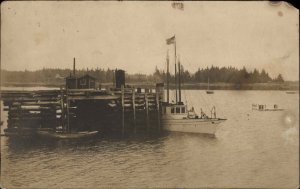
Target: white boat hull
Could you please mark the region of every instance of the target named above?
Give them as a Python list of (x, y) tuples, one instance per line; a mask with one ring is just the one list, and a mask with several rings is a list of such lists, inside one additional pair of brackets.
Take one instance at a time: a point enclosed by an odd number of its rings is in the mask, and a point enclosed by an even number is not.
[(162, 120), (163, 128), (164, 130), (169, 131), (181, 132), (194, 133), (200, 133), (205, 134), (214, 135), (219, 127), (219, 124), (224, 121), (226, 120), (224, 119), (164, 119), (166, 120)]

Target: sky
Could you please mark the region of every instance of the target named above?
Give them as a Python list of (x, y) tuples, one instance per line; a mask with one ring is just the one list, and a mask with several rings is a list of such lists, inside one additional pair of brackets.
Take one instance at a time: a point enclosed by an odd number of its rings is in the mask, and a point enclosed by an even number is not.
[(76, 69), (99, 68), (124, 69), (128, 73), (139, 73), (148, 74), (153, 73), (156, 66), (160, 69), (166, 69), (166, 54), (169, 50), (170, 61), (174, 66), (174, 45), (166, 45), (166, 39), (176, 34), (176, 42), (177, 54), (186, 70), (194, 72), (199, 68), (215, 66), (233, 66), (239, 68), (245, 66), (248, 70), (259, 69), (264, 69), (273, 77), (281, 73), (285, 80), (299, 80), (299, 10), (285, 3), (270, 4), (268, 1), (232, 2), (219, 1), (207, 2), (200, 1), (184, 2), (184, 10), (173, 8), (171, 0), (167, 2), (107, 1), (61, 1), (27, 1), (7, 1), (1, 4), (1, 68), (8, 70), (35, 70), (45, 68), (72, 68), (74, 56), (76, 60)]

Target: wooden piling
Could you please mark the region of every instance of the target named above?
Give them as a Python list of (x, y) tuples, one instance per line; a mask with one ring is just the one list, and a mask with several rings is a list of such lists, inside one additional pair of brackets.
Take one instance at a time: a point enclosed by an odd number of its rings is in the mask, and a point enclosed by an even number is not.
[(145, 88), (145, 95), (144, 93), (145, 97), (145, 105), (146, 115), (146, 119), (147, 129), (149, 129), (149, 111), (148, 96), (148, 89), (146, 90)]
[(160, 131), (160, 107), (159, 94), (157, 88), (156, 89), (156, 105), (157, 117), (158, 131)]
[(136, 132), (136, 114), (135, 99), (135, 89), (133, 86), (132, 91), (132, 101), (133, 113), (133, 117), (134, 129), (135, 134)]
[(65, 121), (64, 123), (65, 119), (65, 115), (64, 102), (64, 94), (62, 88), (61, 89), (61, 98), (60, 103), (61, 101), (61, 108), (60, 106), (61, 110), (61, 115), (62, 113), (61, 118), (62, 129), (63, 127), (65, 130)]
[(67, 116), (67, 132), (71, 131), (70, 130), (70, 119), (69, 104), (68, 93), (68, 89), (66, 89), (66, 102)]
[(124, 134), (125, 130), (125, 126), (124, 119), (125, 119), (124, 115), (125, 117), (124, 112), (124, 85), (122, 85), (121, 88), (121, 95), (122, 109), (122, 134)]

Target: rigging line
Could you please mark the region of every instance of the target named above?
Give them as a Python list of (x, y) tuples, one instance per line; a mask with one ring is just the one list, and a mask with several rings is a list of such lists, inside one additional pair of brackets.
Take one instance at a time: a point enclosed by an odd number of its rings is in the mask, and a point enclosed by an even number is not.
[[(187, 107), (187, 110), (189, 108), (188, 101), (187, 99), (191, 99), (189, 94), (188, 96), (186, 90), (187, 92), (187, 89), (183, 89), (180, 91), (183, 91), (183, 95), (185, 103)], [(184, 83), (182, 79), (182, 86), (181, 88), (183, 88), (184, 84), (183, 83)]]
[(220, 111), (222, 116), (225, 117), (226, 117), (226, 109), (225, 111), (223, 107), (224, 107), (226, 106), (221, 106), (219, 107), (218, 107), (217, 111), (221, 110)]
[(185, 89), (183, 90), (185, 103), (188, 108), (188, 103), (187, 99), (186, 90)]
[[(191, 64), (192, 60), (191, 62), (187, 57), (182, 57), (186, 60), (184, 61), (188, 63), (188, 65), (193, 65)], [(186, 70), (190, 72), (190, 71), (186, 69)], [(192, 74), (192, 73), (191, 72), (191, 74)]]
[[(201, 101), (198, 97), (197, 99), (199, 103), (199, 104), (203, 103), (207, 110), (208, 107), (209, 113), (210, 113), (211, 108), (216, 105), (210, 101), (209, 98), (205, 98), (208, 96), (203, 97), (205, 96), (202, 94), (202, 89), (200, 92), (200, 96), (203, 101), (202, 103)], [(216, 107), (217, 113), (217, 115), (219, 111), (221, 114), (221, 115), (225, 116), (225, 114), (222, 108), (222, 106), (218, 107)], [(186, 57), (181, 57), (183, 58), (188, 61), (185, 61), (189, 64), (192, 62)], [(214, 96), (212, 96), (212, 100), (214, 103), (215, 101), (215, 100)], [(205, 91), (204, 89), (203, 91)]]
[[(204, 97), (202, 93), (202, 92), (206, 90), (196, 90), (200, 92), (200, 97), (199, 99), (198, 97), (197, 100), (199, 104), (203, 103), (205, 108), (205, 109), (209, 108), (209, 104), (207, 102), (207, 98)], [(191, 61), (186, 57), (182, 57), (186, 60), (188, 60), (186, 62), (191, 65)], [(203, 102), (201, 102), (200, 98), (203, 100)]]
[[(209, 111), (211, 111), (214, 106), (215, 108), (215, 110), (218, 115), (218, 113), (219, 109), (217, 109), (216, 104), (212, 103), (212, 106)], [(216, 102), (215, 98), (215, 94), (212, 94), (211, 97), (212, 102)], [(220, 112), (221, 112), (221, 111), (220, 110)]]
[[(190, 63), (189, 59), (187, 57), (183, 57), (185, 58), (189, 61), (187, 62)], [(206, 100), (207, 102), (207, 97)]]
[[(202, 104), (200, 103), (204, 104), (204, 108), (202, 105), (203, 109), (205, 108), (205, 109), (209, 108), (209, 104), (206, 102), (208, 101), (206, 97), (203, 96), (205, 95), (201, 94), (206, 91), (203, 90), (198, 91), (200, 92), (201, 99), (198, 98), (199, 104)], [(203, 111), (206, 112), (208, 111)], [(201, 100), (202, 98), (202, 102)]]

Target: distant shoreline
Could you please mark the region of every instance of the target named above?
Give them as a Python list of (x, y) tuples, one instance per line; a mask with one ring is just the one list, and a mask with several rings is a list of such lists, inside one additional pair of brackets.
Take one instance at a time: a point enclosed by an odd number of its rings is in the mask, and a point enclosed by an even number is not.
[[(299, 82), (297, 81), (289, 81), (291, 82), (277, 83), (236, 83), (238, 84), (232, 83), (211, 83), (210, 86), (210, 90), (280, 90), (284, 91), (288, 90), (295, 91), (299, 90)], [(48, 84), (50, 83), (15, 83), (5, 82), (0, 86), (3, 87), (42, 87), (59, 88), (60, 86), (64, 86), (64, 83), (54, 83)], [(181, 88), (183, 89), (194, 90), (206, 90), (207, 88), (207, 83), (184, 83), (186, 84), (182, 84)], [(131, 82), (133, 83), (127, 83), (126, 85), (137, 87), (146, 88), (155, 88), (155, 83), (135, 83)], [(104, 88), (112, 87), (114, 85), (111, 83), (101, 83), (101, 87)], [(170, 89), (175, 89), (175, 88), (174, 84), (170, 84)], [(166, 90), (166, 85), (165, 88)]]

